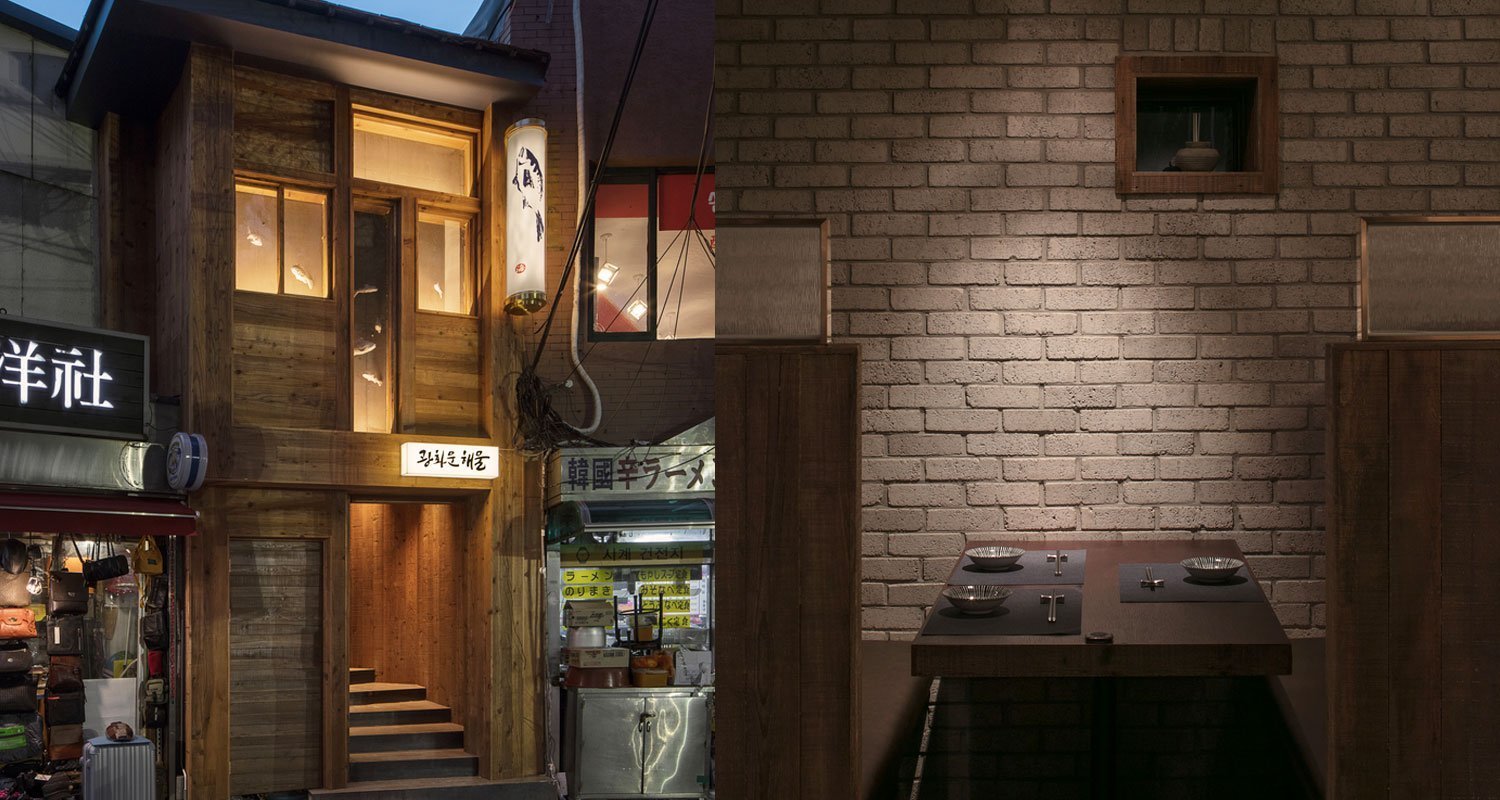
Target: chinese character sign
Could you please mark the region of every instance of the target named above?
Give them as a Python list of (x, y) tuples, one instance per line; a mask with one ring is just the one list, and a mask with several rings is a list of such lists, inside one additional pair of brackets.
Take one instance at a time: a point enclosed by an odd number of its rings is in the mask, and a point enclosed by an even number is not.
[(564, 498), (583, 499), (651, 493), (712, 494), (715, 490), (715, 453), (712, 444), (678, 447), (620, 448), (584, 448), (564, 450), (554, 458), (549, 475), (552, 496)]
[(147, 400), (148, 340), (144, 337), (64, 326), (0, 315), (0, 426), (144, 438)]
[(490, 480), (499, 477), (499, 448), (491, 446), (466, 446), (408, 442), (401, 445), (402, 476), (409, 476)]

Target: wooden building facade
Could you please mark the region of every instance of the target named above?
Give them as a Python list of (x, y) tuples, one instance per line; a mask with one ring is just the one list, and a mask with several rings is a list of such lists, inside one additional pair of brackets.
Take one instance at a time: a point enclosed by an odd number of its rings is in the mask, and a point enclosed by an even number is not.
[[(505, 380), (520, 364), (519, 328), (503, 312), (504, 134), (543, 81), (546, 54), (455, 37), (315, 2), (281, 4), (118, 1), (94, 6), (62, 78), (72, 116), (97, 127), (101, 288), (106, 325), (155, 337), (154, 384), (159, 395), (180, 397), (183, 429), (205, 435), (210, 455), (207, 485), (191, 499), (202, 515), (202, 534), (189, 545), (184, 757), (191, 794), (203, 797), (344, 786), (351, 778), (350, 704), (378, 700), (350, 692), (350, 667), (373, 669), (381, 682), (422, 686), (428, 702), (448, 707), (479, 776), (498, 780), (542, 771), (541, 563), (539, 465), (526, 463), (512, 444), (516, 424)], [(403, 476), (402, 444), (500, 448), (498, 480)]]

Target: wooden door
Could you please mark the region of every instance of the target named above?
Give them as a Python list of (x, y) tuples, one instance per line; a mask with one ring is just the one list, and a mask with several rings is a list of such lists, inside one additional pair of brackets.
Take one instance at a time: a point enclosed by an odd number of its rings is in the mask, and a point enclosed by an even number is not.
[(1493, 796), (1500, 779), (1500, 669), (1500, 490), (1500, 343), (1396, 343), (1335, 345), (1329, 359), (1328, 597), (1330, 798), (1454, 799)]
[(717, 676), (718, 788), (721, 796), (741, 798), (854, 798), (858, 789), (857, 648), (860, 628), (858, 350), (851, 346), (771, 346), (719, 346), (716, 351), (717, 459)]

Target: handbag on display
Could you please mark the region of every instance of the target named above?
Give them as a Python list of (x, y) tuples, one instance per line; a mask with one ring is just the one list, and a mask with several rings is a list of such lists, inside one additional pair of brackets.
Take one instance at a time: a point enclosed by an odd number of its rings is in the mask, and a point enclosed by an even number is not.
[(161, 678), (165, 676), (166, 672), (166, 651), (162, 650), (152, 650), (147, 653), (148, 676), (151, 678)]
[(152, 579), (146, 593), (146, 608), (151, 611), (163, 610), (169, 601), (169, 588), (166, 581), (161, 579)]
[(47, 651), (49, 656), (76, 656), (82, 654), (84, 637), (84, 619), (79, 616), (50, 617), (47, 621)]
[[(51, 745), (47, 749), (47, 757), (49, 761), (75, 761), (82, 758), (83, 752), (83, 743), (80, 741), (72, 744)], [(81, 780), (76, 784), (77, 789), (72, 790), (72, 794), (59, 795), (63, 797), (77, 797), (81, 787)], [(49, 780), (48, 788), (43, 792), (50, 791), (51, 783)], [(49, 798), (53, 796), (44, 793), (44, 798)]]
[(36, 709), (36, 686), (31, 680), (23, 680), (10, 685), (0, 687), (0, 712), (11, 713), (34, 713)]
[(83, 574), (79, 573), (52, 571), (49, 577), (49, 594), (46, 606), (48, 616), (83, 614), (87, 612), (88, 604), (88, 584)]
[(20, 540), (10, 537), (0, 548), (0, 606), (7, 607), (27, 606), (32, 602), (28, 586), (31, 575), (28, 547)]
[(80, 656), (56, 655), (50, 657), (49, 662), (47, 682), (47, 688), (49, 692), (65, 692), (82, 691), (84, 686)]
[(166, 615), (164, 611), (151, 611), (144, 616), (141, 621), (141, 633), (142, 639), (149, 650), (165, 650), (169, 645), (169, 633)]
[(132, 559), (134, 572), (144, 575), (161, 575), (164, 570), (164, 561), (161, 550), (157, 547), (152, 537), (146, 536), (141, 539), (134, 552)]
[(81, 725), (85, 718), (84, 693), (80, 691), (54, 694), (49, 692), (45, 700), (46, 723), (49, 728), (61, 725)]
[(168, 720), (168, 706), (164, 704), (149, 704), (144, 707), (143, 727), (159, 729), (166, 727)]
[(143, 697), (146, 704), (159, 705), (166, 704), (168, 700), (165, 681), (161, 679), (149, 679), (143, 683)]
[(84, 561), (82, 567), (86, 582), (93, 584), (123, 576), (131, 572), (131, 564), (128, 556), (115, 554), (112, 540), (109, 544), (110, 555), (90, 561)]
[(83, 741), (83, 726), (79, 723), (69, 725), (56, 725), (49, 728), (47, 732), (47, 741), (50, 746), (75, 744)]
[(32, 638), (37, 636), (35, 617), (32, 611), (28, 608), (2, 608), (0, 612), (0, 639), (17, 639)]
[(23, 673), (29, 672), (33, 664), (32, 656), (29, 648), (21, 648), (0, 650), (0, 675)]
[(39, 757), (43, 751), (43, 736), (39, 717), (34, 713), (0, 714), (0, 763), (14, 763)]

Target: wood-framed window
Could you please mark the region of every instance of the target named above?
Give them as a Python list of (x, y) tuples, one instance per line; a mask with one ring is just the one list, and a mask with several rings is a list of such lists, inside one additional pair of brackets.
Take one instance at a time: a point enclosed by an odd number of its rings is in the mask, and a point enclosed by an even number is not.
[(607, 170), (597, 193), (585, 260), (588, 265), (588, 337), (594, 341), (640, 341), (709, 338), (714, 336), (714, 176), (711, 169), (699, 177), (692, 168)]
[(236, 290), (319, 298), (330, 297), (329, 274), (330, 253), (329, 222), (330, 194), (325, 190), (299, 187), (289, 184), (241, 179), (236, 181)]
[(476, 166), (477, 132), (392, 111), (357, 105), (352, 108), (354, 177), (361, 180), (457, 196), (472, 196), (476, 185)]

